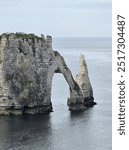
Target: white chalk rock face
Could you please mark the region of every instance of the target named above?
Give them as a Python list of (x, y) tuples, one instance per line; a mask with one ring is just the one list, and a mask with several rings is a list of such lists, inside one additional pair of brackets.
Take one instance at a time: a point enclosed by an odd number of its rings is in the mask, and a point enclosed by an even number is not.
[(51, 98), (50, 91), (50, 87), (47, 85), (49, 84), (48, 79), (49, 73), (48, 71), (51, 66), (54, 62), (54, 53), (51, 46), (51, 40), (52, 40), (50, 36), (47, 36), (45, 40), (43, 37), (38, 37), (33, 34), (15, 33), (17, 34), (10, 33), (6, 33), (8, 34), (2, 34), (0, 38), (0, 61), (1, 59), (0, 66), (0, 114), (6, 114), (4, 115), (14, 114), (18, 115), (27, 113), (32, 114), (40, 113), (50, 111), (52, 110), (52, 107), (50, 99)]
[(80, 69), (78, 74), (76, 76), (75, 80), (79, 86), (81, 90), (84, 100), (84, 105), (87, 106), (92, 106), (97, 103), (94, 102), (93, 91), (89, 78), (87, 65), (85, 60), (84, 55), (81, 54), (80, 56), (79, 65), (79, 69)]
[[(86, 98), (87, 93), (85, 92), (88, 90), (82, 90), (83, 81), (78, 78), (79, 83), (75, 81), (70, 70), (66, 64), (62, 56), (57, 52), (52, 50), (52, 37), (47, 35), (46, 39), (43, 34), (39, 37), (33, 34), (17, 33), (16, 34), (12, 33), (5, 33), (0, 36), (0, 115), (11, 115), (34, 114), (48, 112), (52, 111), (51, 93), (52, 85), (52, 79), (55, 73), (62, 73), (64, 76), (69, 86), (70, 92), (70, 96), (68, 100), (69, 109), (74, 111), (79, 110), (83, 110), (87, 107), (84, 106), (84, 100), (83, 94)], [(86, 79), (88, 77), (85, 70), (81, 69), (81, 74), (83, 71)], [(88, 83), (89, 78), (84, 80)], [(81, 68), (85, 68), (84, 63)], [(90, 89), (88, 84), (88, 88), (84, 86), (86, 89)]]

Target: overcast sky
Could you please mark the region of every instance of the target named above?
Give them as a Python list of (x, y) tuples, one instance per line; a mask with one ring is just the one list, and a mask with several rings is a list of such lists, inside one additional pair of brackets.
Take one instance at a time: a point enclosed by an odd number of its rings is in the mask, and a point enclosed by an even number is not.
[(7, 32), (23, 32), (39, 34), (51, 35), (55, 37), (79, 37), (100, 36), (111, 36), (111, 20), (112, 22), (111, 14), (112, 8), (111, 0), (0, 0), (0, 33)]

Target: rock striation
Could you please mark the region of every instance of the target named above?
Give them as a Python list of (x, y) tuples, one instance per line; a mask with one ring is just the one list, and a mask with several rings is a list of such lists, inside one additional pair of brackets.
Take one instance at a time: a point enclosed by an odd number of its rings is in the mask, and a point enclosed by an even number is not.
[[(42, 35), (39, 37), (33, 34), (17, 33), (5, 33), (0, 36), (0, 115), (11, 115), (34, 114), (47, 112), (51, 112), (53, 108), (52, 109), (51, 95), (52, 83), (52, 79), (55, 73), (62, 73), (64, 76), (69, 86), (70, 92), (70, 96), (68, 99), (68, 103), (70, 111), (82, 110), (86, 109), (87, 104), (91, 104), (93, 101), (93, 94), (91, 86), (88, 77), (86, 64), (83, 57), (80, 62), (80, 68), (81, 66), (80, 72), (76, 78), (76, 82), (74, 79), (70, 70), (66, 64), (63, 58), (57, 51), (53, 51), (52, 46), (52, 36), (47, 36), (45, 37)], [(87, 84), (89, 85), (82, 85)]]
[(95, 105), (96, 103), (94, 102), (93, 91), (89, 78), (88, 71), (86, 63), (84, 56), (85, 55), (80, 55), (80, 59), (79, 64), (80, 68), (79, 72), (76, 76), (75, 80), (79, 86), (81, 90), (84, 100), (84, 106), (88, 106), (87, 107)]

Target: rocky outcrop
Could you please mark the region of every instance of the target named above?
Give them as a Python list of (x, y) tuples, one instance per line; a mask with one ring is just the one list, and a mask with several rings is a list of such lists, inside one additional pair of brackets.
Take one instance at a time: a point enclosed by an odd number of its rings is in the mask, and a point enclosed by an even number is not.
[(73, 78), (72, 74), (70, 70), (67, 66), (62, 56), (56, 51), (55, 53), (54, 51), (56, 59), (58, 68), (57, 69), (55, 72), (62, 73), (64, 76), (69, 86), (70, 92), (70, 98), (69, 96), (67, 104), (69, 105), (69, 109), (73, 111), (82, 110), (83, 110), (85, 109), (84, 104), (84, 99), (81, 91), (78, 85)]
[(70, 96), (68, 100), (69, 110), (83, 110), (86, 108), (84, 105), (85, 100), (83, 96), (83, 91), (79, 83), (74, 80), (72, 74), (70, 70), (67, 66), (63, 58), (57, 51), (53, 51), (52, 46), (52, 40), (51, 36), (47, 36), (46, 38), (42, 35), (39, 37), (33, 34), (17, 33), (16, 34), (12, 33), (8, 33), (0, 35), (0, 114), (10, 115), (11, 114), (21, 115), (22, 114), (33, 114), (47, 112), (51, 112), (52, 110), (51, 96), (52, 80), (54, 73), (62, 73), (64, 76), (69, 86), (70, 90)]
[(80, 55), (80, 59), (79, 64), (80, 67), (79, 74), (77, 74), (75, 80), (79, 86), (81, 90), (84, 100), (84, 105), (88, 107), (91, 106), (95, 105), (96, 103), (94, 102), (93, 91), (91, 84), (89, 79), (87, 66), (86, 63), (84, 56), (85, 55)]

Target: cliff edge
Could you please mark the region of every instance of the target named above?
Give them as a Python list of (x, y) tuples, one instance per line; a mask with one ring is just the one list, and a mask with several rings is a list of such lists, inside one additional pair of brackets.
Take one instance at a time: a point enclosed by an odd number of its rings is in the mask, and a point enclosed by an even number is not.
[[(9, 115), (34, 114), (47, 112), (51, 112), (53, 108), (52, 109), (51, 95), (52, 83), (52, 79), (55, 73), (62, 73), (64, 76), (69, 86), (70, 92), (70, 96), (68, 100), (69, 109), (72, 111), (81, 110), (85, 110), (88, 102), (88, 105), (93, 103), (93, 93), (91, 87), (88, 76), (86, 74), (83, 79), (80, 72), (75, 81), (70, 70), (66, 64), (63, 58), (57, 51), (53, 51), (52, 46), (52, 36), (47, 36), (45, 37), (42, 35), (39, 37), (33, 34), (17, 33), (5, 33), (0, 36), (0, 115)], [(90, 85), (84, 90), (82, 83), (86, 79), (86, 84)], [(86, 72), (87, 68), (84, 62), (81, 67)], [(88, 89), (89, 93), (86, 92)]]

